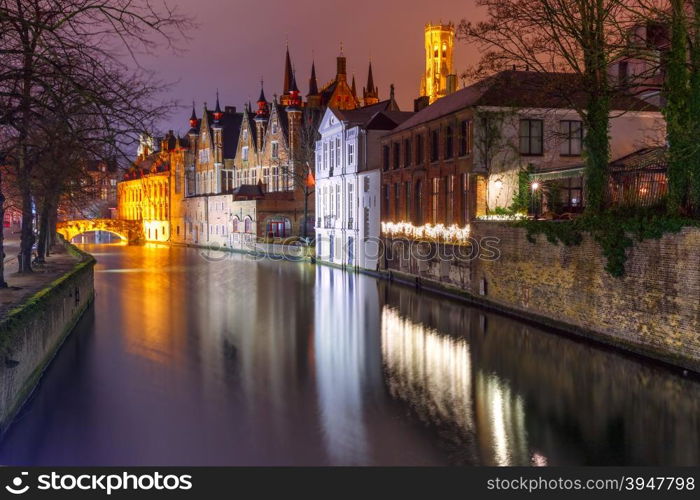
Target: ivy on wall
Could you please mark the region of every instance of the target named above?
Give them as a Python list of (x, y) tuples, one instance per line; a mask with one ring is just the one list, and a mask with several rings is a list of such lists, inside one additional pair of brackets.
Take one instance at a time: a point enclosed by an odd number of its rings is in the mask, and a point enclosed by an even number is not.
[(606, 259), (606, 269), (612, 276), (619, 277), (624, 276), (628, 250), (637, 242), (652, 239), (659, 239), (665, 234), (676, 233), (689, 226), (700, 227), (700, 220), (665, 215), (652, 210), (641, 210), (636, 213), (628, 214), (613, 211), (598, 215), (585, 215), (569, 221), (549, 221), (527, 220), (512, 222), (514, 226), (527, 229), (527, 238), (532, 244), (536, 242), (535, 235), (543, 234), (552, 245), (561, 243), (567, 246), (579, 245), (582, 241), (584, 233), (589, 233), (600, 246)]

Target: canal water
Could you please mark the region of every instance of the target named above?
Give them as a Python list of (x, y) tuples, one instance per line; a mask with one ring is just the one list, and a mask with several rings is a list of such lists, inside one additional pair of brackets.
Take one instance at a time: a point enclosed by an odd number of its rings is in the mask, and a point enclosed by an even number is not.
[(0, 444), (0, 464), (30, 465), (441, 465), (445, 464), (524, 465), (700, 464), (700, 383), (677, 372), (583, 342), (572, 340), (530, 325), (398, 285), (321, 266), (161, 246), (85, 245), (96, 257), (96, 303), (63, 346), (32, 398)]

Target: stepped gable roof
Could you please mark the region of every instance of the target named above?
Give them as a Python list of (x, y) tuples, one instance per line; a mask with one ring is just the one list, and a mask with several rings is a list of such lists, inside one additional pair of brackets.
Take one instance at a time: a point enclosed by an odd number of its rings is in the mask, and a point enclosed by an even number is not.
[(288, 117), (284, 106), (277, 102), (273, 102), (272, 105), (276, 110), (276, 114), (284, 137), (288, 140), (288, 130), (289, 126), (288, 121)]
[(244, 119), (247, 120), (248, 128), (250, 135), (251, 133), (252, 143), (257, 146), (257, 130), (256, 125), (254, 119), (256, 115), (248, 109), (245, 109), (244, 114)]
[[(416, 113), (413, 117), (397, 127), (396, 131), (404, 130), (449, 114), (468, 107), (487, 106), (514, 108), (565, 109), (584, 108), (588, 97), (580, 84), (582, 77), (573, 73), (550, 73), (508, 70), (500, 72), (444, 97)], [(611, 101), (611, 109), (615, 111), (659, 111), (658, 107), (632, 96), (614, 96)]]

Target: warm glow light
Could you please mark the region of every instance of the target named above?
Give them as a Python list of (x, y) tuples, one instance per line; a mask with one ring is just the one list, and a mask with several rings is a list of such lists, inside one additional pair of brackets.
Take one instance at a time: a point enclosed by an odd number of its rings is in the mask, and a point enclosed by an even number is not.
[(477, 217), (477, 220), (488, 221), (508, 221), (521, 220), (527, 218), (527, 214), (518, 213), (513, 214), (492, 214), (484, 215)]
[(500, 180), (496, 180), (494, 184), (497, 190), (498, 188), (498, 190), (502, 189), (503, 185), (503, 184), (502, 180), (498, 179)]
[(537, 182), (533, 182), (532, 185), (532, 190), (535, 191), (540, 187), (540, 184)]
[(458, 244), (468, 243), (468, 239), (470, 235), (470, 226), (460, 227), (456, 225), (446, 226), (441, 224), (434, 225), (428, 224), (421, 226), (414, 226), (412, 223), (402, 222), (395, 223), (391, 222), (381, 222), (382, 234), (392, 237), (403, 237), (411, 239), (421, 239), (443, 241)]

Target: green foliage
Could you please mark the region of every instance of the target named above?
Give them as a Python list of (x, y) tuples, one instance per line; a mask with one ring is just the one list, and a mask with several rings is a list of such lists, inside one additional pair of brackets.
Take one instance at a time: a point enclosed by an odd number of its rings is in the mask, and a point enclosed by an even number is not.
[(512, 213), (528, 213), (531, 207), (532, 198), (530, 184), (530, 175), (533, 167), (529, 166), (526, 168), (521, 169), (518, 173), (518, 188), (513, 197), (512, 203), (509, 209)]
[(608, 97), (597, 96), (589, 101), (587, 115), (587, 131), (584, 138), (585, 146), (584, 158), (587, 195), (587, 202), (586, 211), (593, 215), (599, 214), (603, 211), (608, 175), (607, 171), (610, 158), (610, 148), (608, 135), (610, 106)]
[(489, 210), (488, 215), (498, 215), (511, 216), (516, 214), (518, 212), (515, 212), (512, 208), (500, 207), (496, 207), (495, 209)]
[(632, 215), (614, 212), (597, 215), (587, 214), (570, 221), (544, 221), (526, 220), (514, 222), (513, 225), (527, 229), (527, 240), (536, 244), (536, 235), (541, 234), (552, 244), (562, 243), (567, 246), (579, 245), (583, 238), (583, 233), (591, 234), (595, 241), (599, 244), (606, 259), (606, 269), (612, 276), (619, 277), (624, 275), (628, 249), (634, 245), (635, 241), (639, 242), (650, 239), (658, 239), (668, 233), (678, 233), (684, 227), (691, 226), (700, 227), (700, 221), (692, 219), (666, 215), (654, 210), (644, 210)]
[(666, 101), (663, 111), (667, 124), (667, 135), (669, 147), (668, 160), (668, 212), (672, 215), (679, 214), (688, 201), (689, 178), (688, 171), (688, 162), (689, 146), (693, 143), (690, 110), (689, 75), (687, 64), (688, 57), (687, 50), (687, 30), (683, 0), (671, 0), (671, 44), (667, 57), (667, 70), (664, 85), (664, 93)]
[[(690, 46), (690, 60), (691, 64), (690, 79), (690, 90), (688, 112), (691, 122), (688, 128), (691, 137), (700, 137), (700, 0), (693, 0), (693, 42)], [(693, 141), (689, 164), (690, 199), (696, 216), (700, 216), (700, 145), (695, 141)]]
[(550, 211), (556, 214), (560, 214), (562, 212), (563, 204), (561, 197), (561, 186), (559, 182), (555, 181), (550, 181), (545, 183), (544, 188), (545, 197), (547, 201), (547, 205)]

